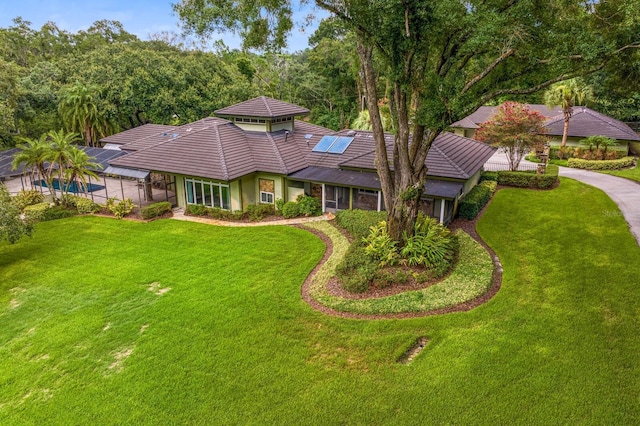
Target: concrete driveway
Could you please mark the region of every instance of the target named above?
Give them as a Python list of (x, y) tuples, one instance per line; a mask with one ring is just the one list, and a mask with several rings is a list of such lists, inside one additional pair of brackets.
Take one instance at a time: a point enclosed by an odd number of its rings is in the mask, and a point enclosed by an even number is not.
[(590, 171), (564, 167), (560, 167), (559, 175), (563, 177), (568, 177), (598, 188), (605, 192), (619, 207), (632, 232), (640, 246), (640, 184), (624, 178)]

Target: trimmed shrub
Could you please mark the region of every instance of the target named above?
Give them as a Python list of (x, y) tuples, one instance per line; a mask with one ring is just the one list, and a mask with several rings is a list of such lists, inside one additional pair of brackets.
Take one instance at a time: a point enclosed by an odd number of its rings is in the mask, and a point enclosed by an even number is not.
[(300, 194), (296, 199), (298, 205), (299, 211), (299, 215), (310, 216), (316, 216), (322, 213), (321, 205), (321, 201), (314, 197)]
[(51, 206), (50, 208), (46, 209), (40, 220), (43, 221), (49, 221), (54, 220), (71, 217), (77, 214), (76, 210), (71, 210), (63, 206)]
[[(566, 146), (565, 148), (564, 159), (580, 158), (586, 155), (595, 156), (601, 156), (601, 153), (596, 153), (596, 149), (592, 151), (584, 147)], [(618, 149), (610, 149), (612, 150), (607, 150), (607, 154), (613, 156), (618, 159), (623, 158), (627, 155), (627, 151)], [(559, 153), (560, 147), (558, 146), (551, 146), (550, 149), (549, 159), (558, 160), (559, 158), (558, 151)]]
[(39, 221), (43, 218), (46, 211), (51, 207), (49, 203), (45, 202), (35, 204), (24, 207), (23, 211), (25, 218), (31, 221)]
[(130, 198), (120, 201), (117, 197), (113, 198), (110, 198), (107, 200), (106, 207), (116, 218), (121, 219), (128, 214), (130, 214), (136, 206)]
[(277, 213), (278, 212), (282, 212), (282, 209), (285, 203), (285, 201), (281, 198), (279, 198), (275, 200), (275, 205)]
[(142, 208), (141, 213), (142, 218), (148, 220), (162, 215), (168, 212), (170, 212), (172, 207), (170, 202), (159, 202), (150, 205), (146, 207)]
[(634, 162), (634, 157), (624, 157), (626, 158), (611, 160), (590, 160), (571, 158), (568, 161), (568, 167), (590, 170), (617, 170), (627, 168), (633, 166)]
[[(460, 203), (458, 213), (459, 217), (469, 220), (473, 220), (491, 198), (496, 189), (497, 183), (495, 180), (484, 180), (474, 187), (463, 199)], [(498, 180), (498, 175), (496, 172), (495, 176)]]
[(553, 174), (548, 174), (540, 175), (533, 172), (522, 172), (518, 171), (514, 172), (508, 171), (500, 171), (498, 174), (498, 184), (508, 186), (545, 189), (552, 187), (557, 180), (557, 175)]
[(230, 221), (231, 220), (240, 220), (244, 218), (244, 213), (240, 210), (234, 211), (224, 210), (218, 207), (208, 208), (206, 214), (213, 219)]
[(28, 206), (36, 205), (44, 202), (45, 198), (44, 194), (36, 190), (20, 190), (12, 199), (13, 203), (22, 211)]
[(100, 211), (100, 205), (87, 198), (79, 197), (78, 198), (75, 203), (76, 210), (80, 214), (92, 214)]
[(282, 215), (286, 218), (293, 218), (299, 216), (300, 213), (299, 206), (296, 202), (291, 201), (286, 203), (285, 203), (282, 208)]
[(375, 277), (378, 270), (378, 265), (366, 253), (363, 244), (358, 241), (354, 241), (347, 250), (343, 259), (336, 267), (336, 276), (342, 288), (350, 292), (361, 293), (368, 290), (372, 281)]
[(343, 210), (336, 213), (336, 223), (341, 227), (348, 231), (351, 235), (357, 239), (365, 238), (369, 233), (370, 227), (373, 226), (386, 219), (386, 212), (382, 211), (381, 212), (355, 209), (356, 210)]
[(247, 212), (248, 218), (252, 221), (258, 221), (262, 220), (266, 216), (275, 215), (275, 206), (271, 204), (259, 204), (255, 205), (249, 205), (247, 208)]
[(497, 182), (498, 177), (498, 173), (495, 171), (485, 171), (487, 172), (483, 172), (480, 178), (479, 182), (488, 181), (495, 181)]
[(195, 216), (203, 216), (207, 215), (208, 211), (208, 210), (207, 206), (200, 204), (189, 204), (185, 209), (185, 214)]

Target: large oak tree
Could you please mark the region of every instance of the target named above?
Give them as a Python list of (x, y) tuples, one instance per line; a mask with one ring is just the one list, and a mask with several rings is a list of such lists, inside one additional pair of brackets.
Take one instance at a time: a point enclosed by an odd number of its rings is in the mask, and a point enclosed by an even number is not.
[[(599, 70), (612, 58), (622, 56), (638, 44), (638, 2), (618, 0), (595, 2), (579, 0), (356, 0), (348, 1), (317, 0), (313, 2), (302, 0), (303, 5), (314, 5), (329, 12), (356, 35), (362, 75), (376, 146), (376, 164), (388, 213), (388, 232), (394, 239), (400, 240), (404, 230), (411, 236), (427, 173), (425, 159), (434, 139), (454, 121), (461, 118), (481, 105), (501, 96), (532, 93), (559, 81)], [(285, 0), (183, 0), (174, 6), (187, 30), (205, 36), (222, 31), (233, 31), (241, 34), (246, 48), (282, 48), (293, 26), (293, 12), (299, 3)], [(379, 74), (384, 76), (391, 89), (390, 104), (395, 127), (395, 143), (388, 156), (377, 100)]]

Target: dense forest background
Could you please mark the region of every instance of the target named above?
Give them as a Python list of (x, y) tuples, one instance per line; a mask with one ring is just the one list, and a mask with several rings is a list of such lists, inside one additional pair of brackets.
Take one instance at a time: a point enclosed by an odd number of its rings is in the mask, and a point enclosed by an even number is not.
[[(85, 140), (93, 144), (102, 137), (146, 123), (183, 124), (211, 115), (214, 110), (257, 96), (264, 95), (310, 108), (309, 121), (335, 130), (354, 126), (363, 105), (358, 60), (355, 49), (355, 38), (332, 19), (324, 20), (309, 40), (309, 48), (296, 53), (269, 53), (259, 54), (228, 49), (222, 44), (207, 50), (172, 33), (153, 34), (147, 42), (128, 32), (116, 21), (97, 21), (85, 31), (70, 33), (50, 22), (35, 30), (29, 22), (16, 17), (12, 26), (0, 29), (0, 149), (15, 146), (20, 137), (37, 138), (48, 131), (60, 129), (82, 133)], [(604, 71), (587, 77), (594, 94), (591, 107), (624, 121), (640, 121), (640, 91), (636, 90), (635, 64), (625, 64), (623, 73), (609, 75)], [(542, 93), (514, 100), (542, 103)], [(386, 87), (383, 80), (377, 87)]]

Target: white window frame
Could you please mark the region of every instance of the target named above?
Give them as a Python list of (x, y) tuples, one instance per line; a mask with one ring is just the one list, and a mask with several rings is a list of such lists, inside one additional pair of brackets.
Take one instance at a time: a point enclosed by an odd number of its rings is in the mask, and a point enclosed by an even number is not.
[[(260, 203), (265, 204), (274, 204), (275, 200), (275, 194), (271, 192), (261, 191), (260, 192)], [(271, 200), (272, 201), (265, 201), (266, 200), (262, 197), (266, 196), (267, 200), (270, 196)]]
[[(192, 178), (185, 178), (185, 200), (188, 205), (200, 204), (199, 203), (189, 202), (188, 190), (187, 185), (192, 184), (196, 185), (197, 184), (201, 185), (202, 192), (204, 195), (204, 186), (209, 184), (212, 197), (211, 204), (203, 204), (209, 207), (215, 207), (220, 208), (224, 210), (231, 210), (231, 194), (229, 185), (224, 184), (216, 182), (208, 181), (201, 180)], [(213, 198), (213, 186), (218, 187), (218, 200), (219, 204), (217, 207)], [(226, 192), (228, 196), (228, 200), (224, 200), (223, 195), (223, 188), (226, 188)], [(226, 201), (229, 208), (224, 208), (225, 202)], [(195, 194), (195, 187), (194, 190), (194, 196)]]

